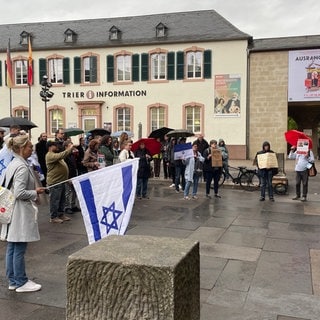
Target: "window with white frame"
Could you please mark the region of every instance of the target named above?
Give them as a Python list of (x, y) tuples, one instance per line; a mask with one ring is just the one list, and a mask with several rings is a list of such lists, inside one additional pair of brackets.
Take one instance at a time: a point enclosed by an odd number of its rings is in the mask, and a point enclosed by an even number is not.
[(88, 56), (83, 58), (83, 82), (86, 83), (96, 83), (97, 81), (97, 56)]
[(197, 133), (201, 132), (201, 107), (197, 106), (187, 106), (185, 110), (186, 118), (186, 129), (191, 131), (195, 133)]
[(50, 80), (51, 83), (63, 83), (63, 59), (59, 58), (53, 58), (48, 60), (48, 76)]
[(118, 82), (131, 81), (132, 60), (132, 59), (131, 55), (120, 55), (116, 57), (117, 69), (117, 80)]
[(27, 75), (28, 73), (27, 60), (16, 60), (14, 63), (14, 68), (15, 84), (18, 85), (26, 85), (27, 83)]
[(16, 109), (14, 112), (14, 116), (17, 117), (28, 119), (29, 117), (29, 113), (27, 109)]
[(202, 78), (202, 70), (203, 52), (201, 51), (192, 51), (186, 53), (187, 60), (187, 78), (191, 79), (194, 78)]
[(155, 54), (151, 54), (151, 79), (154, 80), (161, 80), (166, 79), (166, 69), (167, 71), (166, 62), (167, 64), (166, 60), (167, 54), (163, 53), (153, 53)]
[(60, 109), (53, 109), (49, 111), (50, 127), (51, 134), (54, 134), (59, 128), (63, 128), (64, 126), (63, 111)]
[(122, 107), (124, 108), (118, 108), (117, 111), (117, 131), (131, 131), (131, 115), (130, 108), (126, 107)]
[(150, 125), (151, 123), (150, 131), (152, 131), (165, 126), (165, 108), (163, 107), (151, 107), (150, 110)]

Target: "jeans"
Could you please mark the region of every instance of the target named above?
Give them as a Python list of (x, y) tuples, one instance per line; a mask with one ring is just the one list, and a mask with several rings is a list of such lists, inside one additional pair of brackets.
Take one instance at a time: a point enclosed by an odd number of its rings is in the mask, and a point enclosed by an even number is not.
[(67, 182), (65, 185), (65, 209), (71, 209), (75, 207), (76, 207), (76, 199), (77, 199), (75, 190), (72, 184)]
[(50, 215), (51, 219), (55, 218), (62, 214), (64, 212), (65, 206), (65, 183), (61, 183), (61, 184), (55, 186), (51, 188), (50, 189)]
[(139, 178), (138, 176), (137, 181), (137, 185), (136, 196), (139, 197), (146, 197), (147, 195), (148, 179), (149, 178)]
[(301, 194), (301, 182), (302, 184), (302, 196), (305, 197), (307, 196), (308, 190), (308, 170), (304, 170), (306, 171), (296, 171), (296, 194), (299, 198)]
[(196, 196), (198, 188), (199, 176), (195, 174), (193, 176), (193, 181), (187, 181), (185, 186), (184, 193), (184, 197), (187, 197), (189, 195), (189, 191), (192, 183), (193, 185), (192, 196)]
[(6, 275), (9, 280), (9, 286), (15, 286), (19, 287), (25, 284), (28, 280), (25, 270), (25, 260), (24, 256), (27, 248), (27, 242), (7, 242), (6, 259)]
[(211, 171), (206, 171), (205, 176), (206, 174), (206, 195), (209, 195), (210, 193), (210, 186), (213, 179), (214, 182), (214, 192), (216, 196), (218, 194), (219, 182), (220, 177), (221, 173), (221, 169), (214, 169)]
[(265, 193), (267, 187), (268, 190), (268, 194), (270, 199), (274, 198), (273, 197), (273, 192), (272, 179), (273, 175), (272, 170), (262, 169), (264, 170), (260, 170), (259, 175), (260, 175), (261, 191), (261, 198), (265, 198)]
[(175, 188), (178, 192), (179, 190), (180, 178), (181, 176), (181, 182), (182, 190), (186, 189), (185, 188), (186, 183), (185, 178), (185, 166), (175, 166)]

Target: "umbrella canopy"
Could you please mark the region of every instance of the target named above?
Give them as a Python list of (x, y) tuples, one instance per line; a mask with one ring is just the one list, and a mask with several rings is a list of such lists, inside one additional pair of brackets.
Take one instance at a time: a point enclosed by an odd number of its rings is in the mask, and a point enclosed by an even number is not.
[(168, 132), (167, 135), (169, 137), (179, 138), (184, 137), (184, 138), (194, 136), (194, 133), (192, 131), (184, 129), (176, 129), (178, 130), (173, 130)]
[(120, 137), (122, 133), (127, 133), (128, 137), (132, 137), (135, 135), (130, 131), (115, 131), (117, 132), (112, 132), (111, 135), (113, 137), (118, 138)]
[(296, 130), (290, 130), (286, 132), (285, 133), (285, 138), (287, 142), (293, 146), (297, 146), (297, 141), (300, 139), (305, 139), (309, 140), (309, 149), (312, 149), (312, 139), (304, 133), (300, 131)]
[(155, 130), (154, 130), (150, 133), (149, 138), (161, 138), (159, 139), (163, 140), (165, 135), (169, 132), (173, 130), (173, 129), (166, 127), (163, 127), (159, 128)]
[(87, 132), (90, 133), (94, 136), (94, 137), (98, 135), (99, 136), (110, 135), (110, 131), (107, 130), (103, 128), (97, 128), (93, 129)]
[(155, 139), (153, 138), (142, 138), (132, 144), (132, 148), (131, 149), (133, 152), (139, 149), (141, 143), (143, 143), (145, 144), (145, 148), (149, 151), (151, 156), (152, 156), (161, 152), (161, 143)]
[(71, 137), (69, 136), (75, 136), (81, 134), (85, 133), (84, 132), (82, 129), (78, 128), (68, 128), (64, 129), (65, 136)]
[(8, 127), (8, 128), (13, 125), (19, 125), (22, 130), (29, 130), (38, 126), (34, 124), (34, 123), (27, 119), (20, 117), (7, 117), (0, 119), (0, 127)]

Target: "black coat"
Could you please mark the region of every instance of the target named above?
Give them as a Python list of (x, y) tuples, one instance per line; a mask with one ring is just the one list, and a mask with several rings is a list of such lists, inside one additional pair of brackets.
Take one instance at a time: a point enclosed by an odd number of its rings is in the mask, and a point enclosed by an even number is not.
[[(139, 178), (149, 178), (150, 176), (150, 163), (152, 160), (152, 158), (148, 150), (146, 149), (140, 149), (140, 148), (134, 152), (134, 154), (136, 158), (140, 158), (139, 163), (138, 173), (137, 176)], [(147, 153), (150, 157), (148, 160), (146, 157)]]

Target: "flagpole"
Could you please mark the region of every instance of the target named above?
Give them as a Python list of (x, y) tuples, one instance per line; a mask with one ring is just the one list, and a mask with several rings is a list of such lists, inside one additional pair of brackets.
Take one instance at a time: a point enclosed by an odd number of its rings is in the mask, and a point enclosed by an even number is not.
[(12, 114), (12, 88), (9, 89), (9, 94), (10, 108), (10, 117), (14, 116)]
[[(28, 91), (29, 93), (29, 119), (31, 122), (31, 113), (32, 109), (31, 102), (31, 88), (33, 81), (33, 71), (32, 60), (33, 62), (32, 55), (31, 37), (29, 34), (28, 41), (28, 64), (27, 77), (27, 81), (29, 89)], [(30, 136), (30, 133), (29, 134)]]

